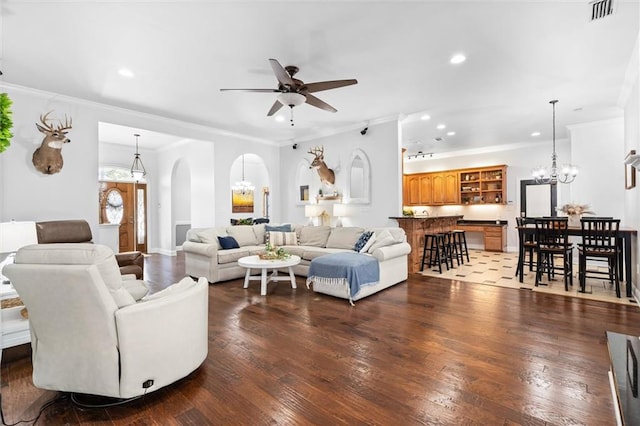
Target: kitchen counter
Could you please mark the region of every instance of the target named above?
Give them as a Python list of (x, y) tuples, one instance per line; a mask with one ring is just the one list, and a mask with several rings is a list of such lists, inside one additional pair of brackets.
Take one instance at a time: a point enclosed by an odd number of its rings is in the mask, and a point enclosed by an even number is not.
[(475, 232), (483, 234), (484, 244), (484, 250), (491, 251), (498, 251), (502, 252), (506, 251), (507, 243), (507, 235), (506, 228), (509, 222), (505, 220), (458, 220), (457, 224), (457, 228), (468, 232)]
[(491, 226), (504, 226), (508, 225), (508, 221), (506, 220), (458, 220), (457, 224), (462, 225), (470, 225)]
[(459, 220), (463, 219), (463, 215), (452, 215), (450, 216), (413, 216), (391, 217), (389, 219), (395, 219), (406, 234), (408, 243), (412, 246), (412, 250), (408, 257), (408, 269), (409, 273), (420, 272), (424, 242), (424, 234), (430, 233), (446, 232), (456, 228)]

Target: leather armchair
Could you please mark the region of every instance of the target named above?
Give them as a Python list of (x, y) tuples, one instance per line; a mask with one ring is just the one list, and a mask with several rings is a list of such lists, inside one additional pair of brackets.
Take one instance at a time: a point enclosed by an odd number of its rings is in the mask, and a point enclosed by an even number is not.
[[(92, 242), (92, 233), (89, 224), (84, 220), (58, 220), (54, 221), (36, 222), (36, 227), (38, 242), (40, 244), (63, 243), (87, 243)], [(144, 255), (139, 251), (123, 252), (114, 255), (120, 268), (121, 275), (135, 274), (137, 280), (142, 280), (144, 273)]]
[(195, 281), (188, 277), (164, 290), (136, 301), (125, 285), (125, 279), (119, 272), (113, 253), (108, 247), (96, 244), (61, 243), (25, 246), (17, 252), (14, 263), (4, 268), (4, 273), (10, 280), (28, 309), (32, 343), (33, 383), (38, 388), (119, 398), (130, 398), (154, 391), (185, 377), (201, 365), (208, 353), (208, 284), (205, 278)]

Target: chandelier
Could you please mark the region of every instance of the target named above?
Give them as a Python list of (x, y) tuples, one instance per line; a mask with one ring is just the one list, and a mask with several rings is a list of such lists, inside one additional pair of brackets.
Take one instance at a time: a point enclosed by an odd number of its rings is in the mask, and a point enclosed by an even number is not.
[(146, 174), (146, 170), (140, 158), (140, 155), (138, 151), (138, 140), (139, 134), (134, 134), (136, 141), (136, 150), (133, 163), (132, 164), (130, 172), (132, 177), (137, 181), (141, 180)]
[(248, 192), (252, 192), (255, 188), (250, 182), (245, 180), (244, 156), (244, 154), (243, 153), (242, 158), (242, 176), (241, 181), (235, 183), (235, 184), (232, 188), (232, 190), (236, 192), (240, 192), (241, 194), (245, 194)]
[(532, 171), (532, 175), (537, 183), (546, 183), (555, 184), (558, 182), (568, 184), (574, 181), (578, 173), (578, 169), (575, 165), (565, 164), (559, 171), (557, 165), (557, 156), (555, 142), (555, 105), (559, 100), (552, 100), (548, 103), (552, 104), (553, 110), (553, 134), (552, 132), (553, 147), (551, 168), (549, 170), (544, 166), (539, 166)]

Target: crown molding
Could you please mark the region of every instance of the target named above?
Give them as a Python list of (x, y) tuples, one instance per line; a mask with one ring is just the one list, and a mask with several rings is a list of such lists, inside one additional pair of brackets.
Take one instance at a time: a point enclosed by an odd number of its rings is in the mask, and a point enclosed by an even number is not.
[(269, 145), (276, 146), (279, 144), (271, 140), (264, 139), (224, 130), (204, 125), (163, 116), (139, 111), (97, 102), (53, 92), (12, 84), (13, 83), (0, 82), (0, 89), (9, 89), (18, 92), (46, 99), (54, 98), (60, 101), (66, 102), (88, 107), (98, 108), (109, 111), (129, 115), (143, 119), (157, 122), (174, 124), (181, 127), (195, 131), (208, 133), (214, 136), (218, 136), (231, 137), (244, 140)]

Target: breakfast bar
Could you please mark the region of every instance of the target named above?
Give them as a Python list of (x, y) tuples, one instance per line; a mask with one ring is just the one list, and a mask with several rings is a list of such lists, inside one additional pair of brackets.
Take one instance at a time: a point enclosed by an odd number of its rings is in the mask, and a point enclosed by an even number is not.
[(400, 228), (404, 230), (407, 237), (407, 241), (412, 248), (411, 252), (408, 257), (408, 273), (415, 273), (420, 271), (424, 241), (424, 235), (427, 233), (435, 233), (451, 231), (457, 227), (458, 220), (462, 219), (463, 215), (453, 215), (451, 216), (412, 216), (390, 217), (398, 222)]

